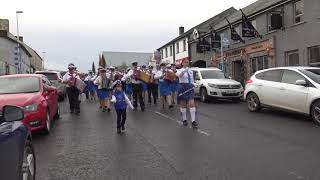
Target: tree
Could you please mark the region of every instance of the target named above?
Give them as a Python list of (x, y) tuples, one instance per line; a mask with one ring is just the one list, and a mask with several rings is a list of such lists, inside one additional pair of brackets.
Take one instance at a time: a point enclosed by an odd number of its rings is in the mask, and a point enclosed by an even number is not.
[(102, 68), (106, 68), (106, 62), (105, 58), (103, 54), (102, 53), (99, 57), (99, 66), (104, 67)]
[(94, 62), (92, 64), (92, 71), (95, 75), (96, 71), (96, 70)]

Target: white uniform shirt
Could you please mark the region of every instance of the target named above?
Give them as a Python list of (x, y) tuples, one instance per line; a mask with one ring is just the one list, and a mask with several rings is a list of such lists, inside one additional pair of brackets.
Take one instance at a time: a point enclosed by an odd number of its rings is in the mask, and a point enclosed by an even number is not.
[[(176, 73), (176, 75), (177, 75), (179, 79), (179, 83), (192, 83), (192, 84), (194, 83), (193, 72), (193, 71), (188, 68), (180, 68), (182, 69), (178, 69)], [(188, 73), (190, 77), (190, 81), (192, 82), (189, 82), (189, 80)]]
[(85, 79), (84, 81), (92, 81), (92, 80), (94, 76), (92, 76), (88, 75)]
[[(72, 76), (68, 71), (63, 77), (63, 82), (66, 83), (72, 78), (70, 77), (73, 77), (79, 79), (81, 78), (76, 74), (72, 74)], [(67, 83), (66, 87), (70, 87)]]
[(124, 79), (132, 78), (131, 79), (131, 83), (135, 84), (139, 84), (142, 82), (140, 80), (136, 80), (133, 78), (132, 77), (133, 73), (134, 75), (134, 70), (130, 70), (124, 77)]

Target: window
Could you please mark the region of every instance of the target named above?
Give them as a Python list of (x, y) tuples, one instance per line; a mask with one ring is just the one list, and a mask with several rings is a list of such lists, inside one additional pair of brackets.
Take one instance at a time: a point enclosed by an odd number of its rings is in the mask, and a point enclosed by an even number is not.
[(286, 62), (288, 66), (299, 66), (299, 51), (297, 50), (292, 51), (286, 52)]
[(161, 49), (161, 59), (163, 59), (164, 58), (163, 49)]
[(295, 25), (297, 23), (303, 22), (304, 14), (304, 7), (303, 0), (298, 1), (294, 2), (294, 21)]
[(282, 70), (270, 70), (268, 71), (267, 71), (263, 73), (263, 77), (260, 78), (263, 80), (276, 82), (280, 82), (281, 76), (281, 74)]
[(179, 42), (177, 42), (176, 45), (176, 52), (178, 55), (179, 52), (179, 48), (180, 50), (179, 46)]
[(167, 59), (168, 55), (168, 48), (165, 48), (165, 56)]
[(282, 78), (282, 82), (281, 80), (282, 83), (292, 84), (296, 84), (296, 81), (299, 80), (305, 80), (305, 78), (301, 75), (296, 72), (289, 70), (284, 70)]
[(173, 46), (171, 44), (170, 49), (170, 56), (172, 56), (173, 52)]
[(320, 63), (320, 46), (316, 46), (312, 47), (309, 47), (308, 50), (308, 59), (310, 64), (315, 63)]
[(268, 61), (268, 57), (266, 56), (261, 56), (257, 57), (251, 58), (251, 73), (253, 74), (257, 71), (269, 68)]
[(198, 72), (197, 71), (193, 71), (194, 79), (194, 80), (198, 81), (196, 80), (201, 80)]
[(267, 15), (268, 31), (273, 31), (278, 30), (283, 28), (283, 17), (282, 12), (270, 12), (272, 13), (268, 13)]
[(183, 51), (186, 51), (186, 45), (187, 47), (186, 41), (187, 40), (183, 40)]

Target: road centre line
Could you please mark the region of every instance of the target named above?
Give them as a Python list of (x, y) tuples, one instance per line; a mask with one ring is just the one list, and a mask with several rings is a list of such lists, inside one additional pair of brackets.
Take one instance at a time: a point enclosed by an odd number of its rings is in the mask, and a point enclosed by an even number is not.
[[(183, 123), (180, 121), (173, 118), (162, 113), (158, 111), (155, 111), (153, 112), (163, 117), (173, 121), (177, 122), (177, 123), (182, 125)], [(206, 136), (211, 136), (211, 134), (207, 132), (203, 131), (199, 129), (196, 129), (197, 132)], [(194, 128), (189, 126), (190, 129), (192, 129)]]

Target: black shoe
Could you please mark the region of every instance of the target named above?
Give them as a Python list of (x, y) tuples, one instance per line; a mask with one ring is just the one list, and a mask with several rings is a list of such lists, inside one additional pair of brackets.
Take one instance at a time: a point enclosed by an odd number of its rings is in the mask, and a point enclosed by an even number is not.
[(80, 111), (76, 111), (75, 114), (76, 115), (80, 115)]
[(117, 133), (120, 134), (121, 133), (121, 129), (119, 128), (117, 128)]
[(102, 108), (104, 109), (101, 111), (106, 112), (106, 108)]
[(112, 110), (109, 108), (107, 108), (107, 111), (110, 112)]
[(188, 124), (187, 120), (184, 120), (183, 123), (184, 126), (187, 126)]
[(175, 106), (171, 105), (170, 104), (169, 109), (171, 109)]
[(74, 110), (70, 110), (70, 113), (73, 114), (74, 112)]
[(198, 127), (198, 124), (195, 120), (193, 123), (192, 121), (192, 125), (195, 129), (196, 128)]
[(124, 124), (121, 128), (122, 131), (126, 131), (125, 130)]

